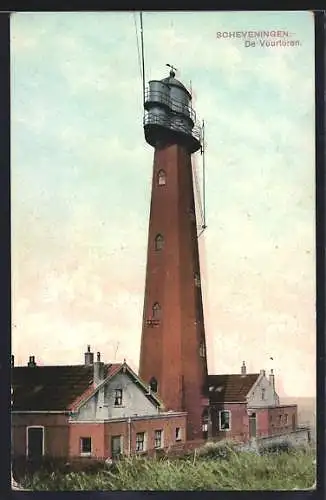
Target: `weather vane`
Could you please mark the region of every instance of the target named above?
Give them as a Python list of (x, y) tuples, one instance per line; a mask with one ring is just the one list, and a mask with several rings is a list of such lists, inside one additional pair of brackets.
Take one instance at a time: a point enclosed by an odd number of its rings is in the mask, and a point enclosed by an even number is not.
[(172, 72), (174, 77), (175, 75), (175, 73), (177, 70), (178, 69), (173, 66), (167, 63), (166, 66), (170, 67), (171, 69), (170, 73), (172, 77)]

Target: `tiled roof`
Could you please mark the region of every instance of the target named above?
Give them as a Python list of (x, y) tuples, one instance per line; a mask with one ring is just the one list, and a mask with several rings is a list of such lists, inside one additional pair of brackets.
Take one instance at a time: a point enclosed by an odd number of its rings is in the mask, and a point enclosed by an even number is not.
[[(13, 411), (63, 411), (68, 409), (77, 400), (81, 398), (88, 389), (93, 389), (93, 365), (79, 365), (69, 366), (60, 365), (56, 366), (14, 367), (12, 370), (12, 383), (14, 392), (13, 399)], [(106, 376), (116, 373), (116, 369), (122, 365), (105, 364)]]
[(248, 393), (258, 379), (259, 374), (248, 374), (244, 375), (238, 374), (226, 374), (222, 375), (208, 375), (208, 385), (210, 404), (226, 402), (245, 402)]

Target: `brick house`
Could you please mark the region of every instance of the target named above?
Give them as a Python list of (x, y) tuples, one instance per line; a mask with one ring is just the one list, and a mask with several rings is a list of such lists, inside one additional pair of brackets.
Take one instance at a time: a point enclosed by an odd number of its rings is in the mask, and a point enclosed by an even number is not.
[(33, 356), (26, 367), (12, 367), (13, 402), (12, 417), (13, 443), (13, 455), (34, 458), (45, 456), (60, 458), (88, 457), (105, 459), (114, 457), (122, 453), (129, 454), (167, 448), (175, 444), (186, 440), (186, 412), (165, 411), (162, 403), (153, 390), (142, 382), (126, 363), (114, 364), (105, 364), (101, 362), (99, 352), (95, 363), (89, 347), (83, 365), (67, 366), (37, 366)]
[(297, 428), (297, 405), (280, 405), (280, 401), (275, 389), (275, 379), (272, 370), (268, 378), (264, 370), (254, 374), (247, 374), (245, 364), (241, 368), (241, 374), (213, 375), (208, 375), (208, 385), (210, 400), (211, 428), (211, 437), (220, 439), (229, 438), (245, 441), (251, 438), (286, 433)]

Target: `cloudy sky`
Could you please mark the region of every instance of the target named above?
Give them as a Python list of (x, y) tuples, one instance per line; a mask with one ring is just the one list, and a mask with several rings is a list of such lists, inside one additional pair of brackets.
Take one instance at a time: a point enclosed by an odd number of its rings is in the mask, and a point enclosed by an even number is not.
[[(25, 363), (32, 353), (40, 363), (80, 363), (88, 343), (108, 361), (126, 358), (134, 369), (138, 368), (144, 286), (153, 149), (144, 141), (142, 125), (142, 92), (135, 24), (139, 25), (138, 13), (21, 13), (11, 16), (12, 94), (12, 294), (13, 351), (18, 364)], [(314, 22), (311, 13), (198, 13), (144, 13), (146, 80), (167, 77), (166, 62), (178, 67), (177, 75), (187, 86), (191, 80), (196, 111), (206, 122), (207, 229), (200, 239), (201, 264), (210, 373), (238, 372), (244, 359), (250, 372), (269, 367), (271, 355), (280, 393), (292, 396), (315, 395), (315, 329), (314, 98)], [(216, 38), (217, 31), (286, 30), (299, 45), (278, 47), (246, 47), (243, 38)], [(200, 156), (194, 156), (199, 176), (201, 169)]]

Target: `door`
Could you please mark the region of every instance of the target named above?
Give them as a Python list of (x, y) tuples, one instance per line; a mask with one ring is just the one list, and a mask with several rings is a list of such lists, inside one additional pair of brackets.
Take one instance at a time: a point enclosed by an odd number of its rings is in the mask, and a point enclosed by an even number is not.
[(27, 455), (30, 459), (35, 460), (39, 459), (43, 456), (44, 448), (43, 450), (44, 444), (44, 427), (28, 427), (27, 430)]
[(252, 413), (249, 417), (249, 437), (252, 438), (256, 437), (257, 426), (256, 417), (256, 413)]
[(111, 439), (111, 451), (112, 459), (115, 459), (119, 457), (122, 453), (122, 437), (120, 436), (112, 436)]

